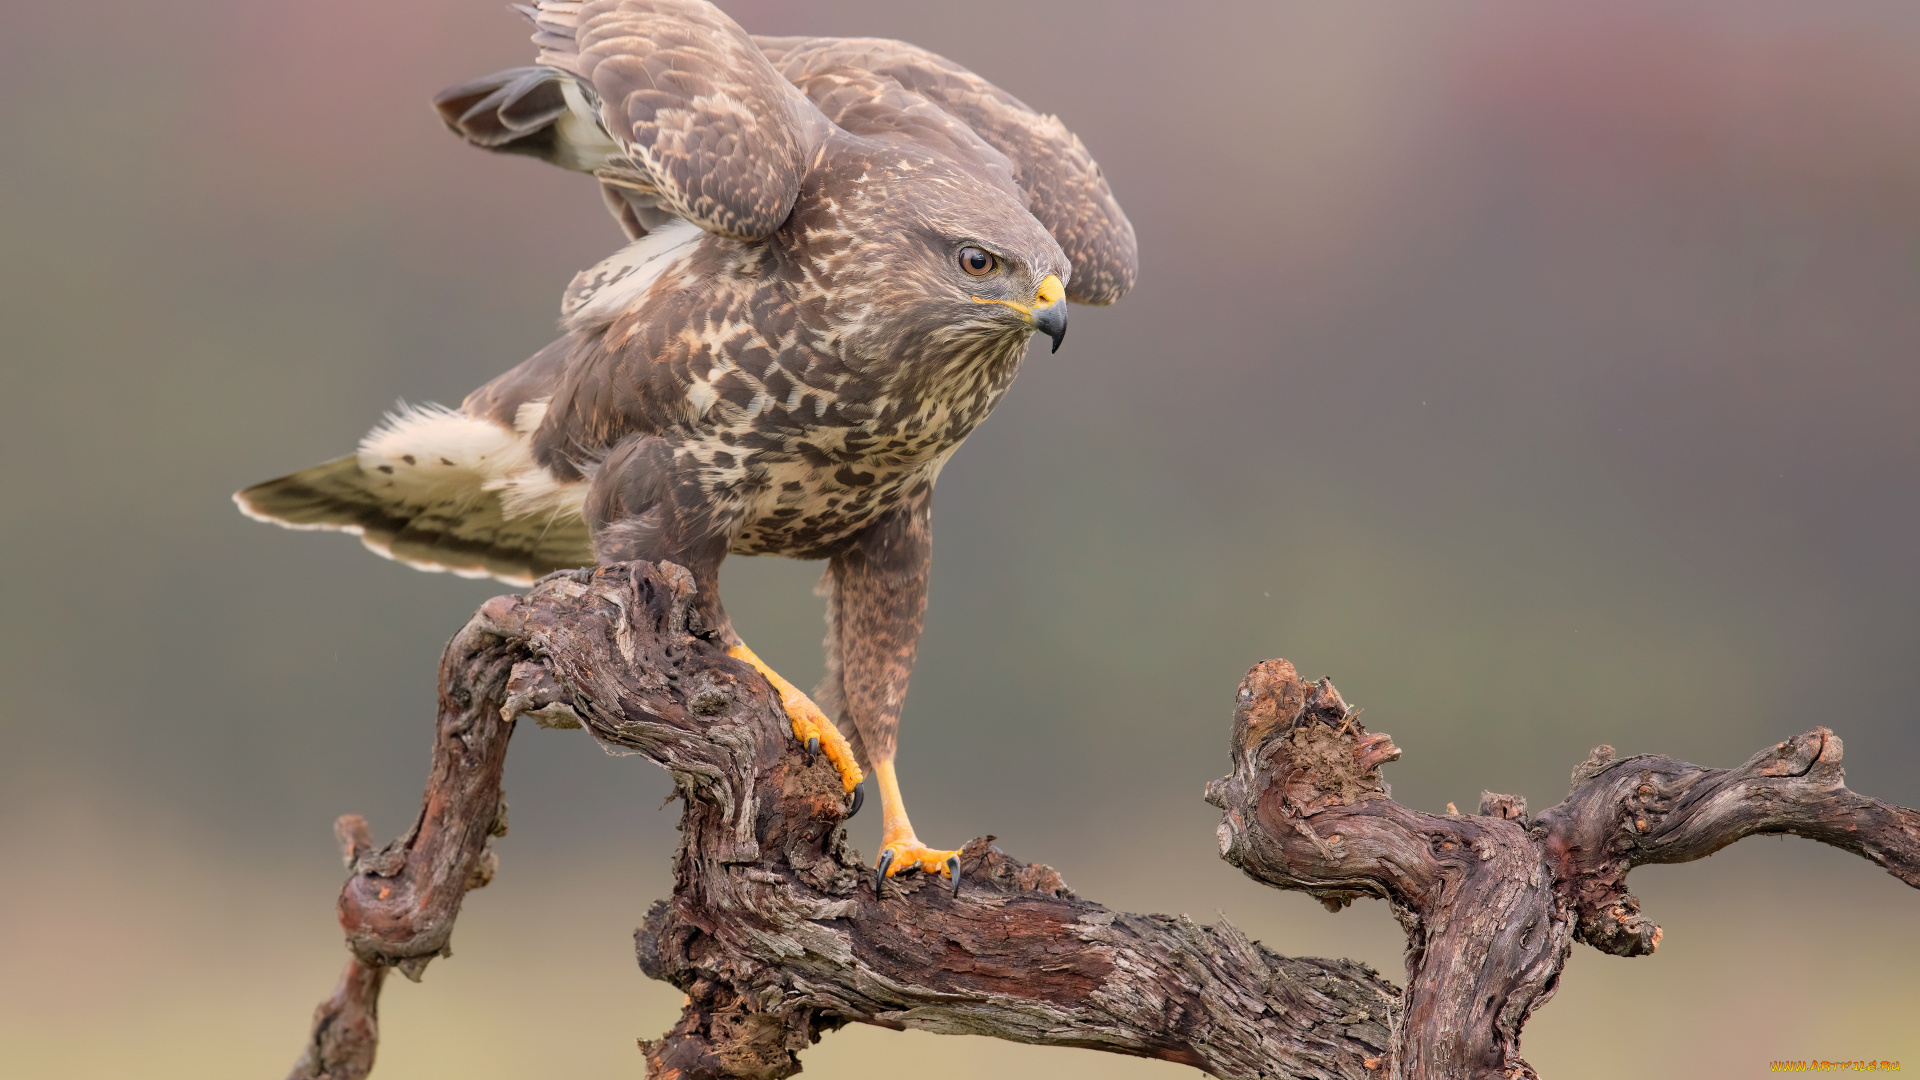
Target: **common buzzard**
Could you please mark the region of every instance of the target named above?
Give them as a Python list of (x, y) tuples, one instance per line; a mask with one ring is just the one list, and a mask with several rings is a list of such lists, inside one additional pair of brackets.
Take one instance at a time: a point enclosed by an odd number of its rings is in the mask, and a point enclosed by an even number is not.
[[(1107, 305), (1126, 293), (1136, 274), (1135, 236), (1090, 154), (1065, 127), (958, 65), (908, 44), (880, 39), (754, 38), (702, 0), (544, 0), (530, 9), (539, 63), (451, 88), (435, 100), (450, 128), (481, 148), (532, 155), (593, 176), (632, 243), (575, 278), (563, 297), (560, 339), (450, 408), (407, 408), (366, 435), (357, 453), (236, 494), (245, 514), (287, 526), (355, 532), (371, 550), (418, 568), (525, 584), (552, 570), (629, 559), (678, 562), (696, 577), (703, 620), (778, 688), (798, 739), (829, 754), (857, 803), (863, 766), (877, 773), (884, 814), (880, 877), (912, 868), (958, 878), (957, 852), (927, 848), (914, 836), (894, 774), (896, 732), (921, 629), (931, 562), (930, 495), (943, 464), (1008, 389), (1036, 330), (1061, 344), (1069, 301)], [(844, 740), (820, 707), (759, 660), (734, 633), (718, 597), (718, 568), (728, 553), (826, 559), (828, 675), (815, 694), (851, 728)]]

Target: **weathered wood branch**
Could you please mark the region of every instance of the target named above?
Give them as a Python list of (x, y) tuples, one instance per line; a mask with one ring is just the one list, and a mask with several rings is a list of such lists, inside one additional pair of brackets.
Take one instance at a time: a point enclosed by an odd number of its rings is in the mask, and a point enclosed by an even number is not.
[(1909, 885), (1920, 886), (1920, 813), (1854, 794), (1844, 787), (1840, 740), (1823, 727), (1763, 751), (1735, 770), (1705, 769), (1654, 755), (1619, 759), (1603, 745), (1574, 770), (1570, 796), (1529, 823), (1523, 798), (1485, 793), (1480, 816), (1422, 814), (1393, 802), (1377, 768), (1401, 754), (1386, 735), (1368, 733), (1327, 680), (1306, 684), (1286, 660), (1258, 664), (1242, 683), (1234, 724), (1234, 773), (1208, 787), (1208, 800), (1226, 811), (1219, 832), (1222, 855), (1260, 881), (1313, 894), (1335, 909), (1362, 895), (1387, 899), (1408, 934), (1408, 986), (1391, 1062), (1398, 1075), (1421, 1078), (1536, 1076), (1517, 1051), (1524, 1020), (1551, 998), (1574, 940), (1629, 957), (1653, 951), (1662, 936), (1625, 889), (1626, 872), (1640, 863), (1692, 861), (1755, 833), (1793, 833), (1844, 848), (1877, 862)]
[(1224, 924), (1115, 912), (1075, 896), (1049, 867), (1019, 862), (978, 839), (964, 849), (960, 895), (912, 876), (890, 880), (881, 893), (839, 826), (849, 810), (832, 767), (795, 746), (773, 690), (698, 623), (691, 576), (676, 566), (635, 563), (549, 576), (524, 597), (495, 597), (448, 646), (442, 661), (434, 762), (421, 814), (407, 836), (376, 851), (358, 817), (338, 824), (351, 871), (338, 908), (353, 957), (334, 996), (320, 1006), (295, 1078), (363, 1078), (375, 1057), (377, 998), (386, 967), (416, 978), (447, 946), (463, 895), (492, 879), (491, 839), (507, 829), (499, 782), (509, 735), (521, 716), (548, 727), (582, 727), (613, 752), (643, 754), (669, 770), (685, 803), (673, 898), (657, 903), (635, 936), (640, 967), (688, 993), (680, 1022), (644, 1047), (651, 1077), (785, 1077), (799, 1071), (798, 1051), (849, 1021), (1089, 1048), (1182, 1062), (1222, 1077), (1533, 1076), (1517, 1053), (1521, 1024), (1550, 997), (1574, 938), (1630, 954), (1656, 945), (1623, 881), (1636, 863), (1695, 859), (1752, 832), (1793, 831), (1856, 851), (1919, 884), (1920, 835), (1915, 813), (1852, 794), (1840, 784), (1839, 741), (1822, 728), (1731, 771), (1704, 770), (1661, 758), (1595, 759), (1580, 768), (1569, 800), (1528, 823), (1523, 801), (1488, 795), (1482, 817), (1421, 815), (1392, 802), (1377, 767), (1399, 755), (1385, 735), (1368, 735), (1328, 682), (1305, 684), (1283, 660), (1259, 665), (1242, 685), (1233, 731), (1234, 772), (1207, 791), (1223, 812), (1221, 851), (1255, 878), (1342, 906), (1360, 895), (1387, 898), (1410, 934), (1406, 992), (1353, 961), (1282, 958)]

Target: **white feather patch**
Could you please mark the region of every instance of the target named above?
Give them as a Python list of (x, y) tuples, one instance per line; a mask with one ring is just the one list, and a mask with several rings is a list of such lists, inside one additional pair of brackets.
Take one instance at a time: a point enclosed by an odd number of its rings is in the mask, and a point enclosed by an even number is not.
[(523, 404), (516, 416), (516, 431), (439, 405), (404, 406), (400, 412), (392, 414), (361, 441), (357, 456), (363, 472), (388, 479), (392, 495), (413, 504), (472, 504), (484, 493), (497, 493), (504, 517), (581, 516), (587, 487), (583, 481), (559, 482), (532, 458), (530, 434), (545, 414), (545, 400)]
[(574, 277), (562, 297), (562, 327), (571, 331), (610, 321), (646, 293), (658, 278), (706, 235), (700, 227), (683, 219), (676, 219), (649, 232), (620, 251)]
[(579, 85), (573, 78), (564, 76), (558, 80), (568, 111), (557, 121), (558, 163), (563, 167), (590, 173), (623, 156), (622, 148), (607, 133), (596, 110), (587, 100)]
[(718, 392), (707, 379), (697, 378), (690, 381), (686, 395), (688, 402), (691, 407), (691, 417), (696, 420), (702, 419), (718, 400)]

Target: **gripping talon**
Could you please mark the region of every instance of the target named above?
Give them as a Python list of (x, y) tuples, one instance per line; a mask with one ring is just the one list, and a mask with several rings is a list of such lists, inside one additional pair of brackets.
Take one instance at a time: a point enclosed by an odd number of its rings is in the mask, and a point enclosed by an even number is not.
[(945, 864), (947, 872), (951, 879), (951, 895), (957, 899), (961, 882), (961, 876), (958, 855), (956, 854), (949, 857)]
[(846, 815), (849, 819), (858, 814), (863, 804), (864, 798), (864, 785), (858, 785), (853, 789), (851, 806)]
[(875, 883), (876, 899), (880, 898), (883, 885), (890, 867), (895, 857), (895, 853), (891, 848), (882, 852), (877, 866)]
[(892, 760), (875, 761), (874, 768), (883, 811), (882, 859), (880, 863), (882, 877), (917, 871), (932, 876), (946, 874), (957, 884), (959, 878), (958, 849), (930, 849), (916, 837), (904, 809)]
[(781, 705), (791, 725), (793, 737), (801, 743), (809, 765), (816, 754), (823, 753), (839, 772), (844, 791), (851, 791), (862, 779), (864, 774), (856, 761), (853, 749), (841, 733), (813, 701), (777, 673), (742, 643), (729, 648), (729, 656), (747, 663), (763, 676), (780, 697)]

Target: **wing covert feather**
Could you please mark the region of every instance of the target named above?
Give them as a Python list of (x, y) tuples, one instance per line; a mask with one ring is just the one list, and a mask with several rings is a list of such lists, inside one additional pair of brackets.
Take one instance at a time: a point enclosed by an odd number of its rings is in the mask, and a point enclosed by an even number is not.
[(705, 0), (543, 0), (532, 10), (541, 62), (578, 76), (597, 96), (604, 127), (646, 174), (666, 208), (714, 233), (738, 239), (761, 239), (775, 231), (790, 212), (824, 121), (810, 103), (779, 75), (743, 29)]

